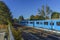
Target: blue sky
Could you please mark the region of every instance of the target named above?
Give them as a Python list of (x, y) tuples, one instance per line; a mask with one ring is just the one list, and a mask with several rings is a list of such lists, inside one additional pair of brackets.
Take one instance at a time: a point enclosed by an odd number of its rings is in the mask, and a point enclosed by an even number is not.
[(17, 18), (22, 15), (23, 16), (25, 17), (23, 18), (28, 18), (32, 15), (36, 15), (38, 12), (38, 7), (40, 9), (42, 5), (46, 5), (46, 4), (54, 11), (60, 12), (60, 0), (3, 0), (9, 8), (11, 10), (13, 17), (13, 18)]

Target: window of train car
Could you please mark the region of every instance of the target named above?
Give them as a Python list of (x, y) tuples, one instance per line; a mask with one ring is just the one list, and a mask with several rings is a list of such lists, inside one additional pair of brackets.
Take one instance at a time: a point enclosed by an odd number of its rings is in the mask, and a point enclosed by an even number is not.
[(51, 21), (50, 25), (54, 25), (53, 21), (52, 23)]
[(44, 22), (44, 25), (48, 25), (48, 22)]
[(42, 24), (42, 22), (39, 23)]
[(60, 22), (56, 22), (57, 25), (60, 26)]
[(20, 23), (24, 23), (26, 22), (22, 22)]
[(36, 24), (39, 24), (39, 22), (36, 22)]
[(27, 23), (28, 25), (28, 22)]
[(33, 22), (30, 22), (30, 24), (33, 24)]

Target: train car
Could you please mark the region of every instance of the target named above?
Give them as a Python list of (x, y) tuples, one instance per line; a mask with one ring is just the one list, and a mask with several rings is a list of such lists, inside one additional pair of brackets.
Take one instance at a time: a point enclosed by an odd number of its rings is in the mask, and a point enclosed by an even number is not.
[(35, 21), (27, 21), (27, 22), (26, 26), (33, 27), (35, 23), (33, 22)]
[(60, 31), (60, 20), (53, 20), (51, 21), (55, 24), (52, 26), (54, 30), (56, 30)]
[(22, 20), (24, 21), (19, 22), (20, 25), (27, 26), (27, 22), (29, 21), (25, 20)]
[(41, 28), (50, 29), (53, 30), (51, 29), (56, 30), (60, 31), (60, 20), (58, 19), (56, 20), (30, 20), (22, 21), (22, 25), (24, 25), (30, 27)]

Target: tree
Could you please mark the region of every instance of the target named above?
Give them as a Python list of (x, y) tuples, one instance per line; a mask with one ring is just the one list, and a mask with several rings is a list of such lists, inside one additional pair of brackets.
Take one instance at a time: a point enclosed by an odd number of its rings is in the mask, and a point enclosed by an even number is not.
[(44, 5), (42, 5), (42, 9), (40, 10), (39, 8), (38, 10), (39, 14), (38, 12), (39, 15), (44, 17), (45, 16)]
[(45, 20), (45, 17), (41, 16), (39, 16), (39, 20)]
[(45, 16), (44, 6), (43, 4), (41, 11), (41, 16), (45, 17), (43, 16)]
[(52, 19), (58, 19), (60, 14), (60, 13), (56, 12), (53, 12), (51, 16)]
[(47, 17), (46, 15), (45, 19), (49, 19), (48, 15)]
[(18, 19), (15, 18), (13, 19), (14, 23), (18, 23)]
[(45, 20), (45, 17), (37, 15), (35, 16), (31, 15), (30, 20)]
[(12, 21), (12, 16), (10, 10), (7, 6), (3, 1), (0, 1), (0, 21), (2, 21), (2, 23), (1, 24), (5, 22), (6, 22), (10, 25)]
[(49, 19), (49, 14), (51, 18), (51, 15), (52, 11), (48, 5), (46, 5), (46, 13), (45, 17)]
[(24, 20), (24, 17), (23, 16), (19, 16), (18, 20), (20, 21)]
[(32, 15), (30, 16), (30, 20), (34, 20), (34, 17), (36, 16)]
[(36, 19), (34, 20), (39, 20), (40, 18), (39, 14), (38, 16), (37, 14), (34, 18)]

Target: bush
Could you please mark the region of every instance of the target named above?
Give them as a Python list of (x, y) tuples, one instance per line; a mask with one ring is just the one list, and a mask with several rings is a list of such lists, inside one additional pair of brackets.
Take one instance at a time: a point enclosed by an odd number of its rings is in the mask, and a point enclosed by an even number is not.
[(15, 40), (21, 40), (22, 39), (21, 34), (21, 32), (18, 28), (17, 30), (14, 28), (12, 28), (12, 32)]

